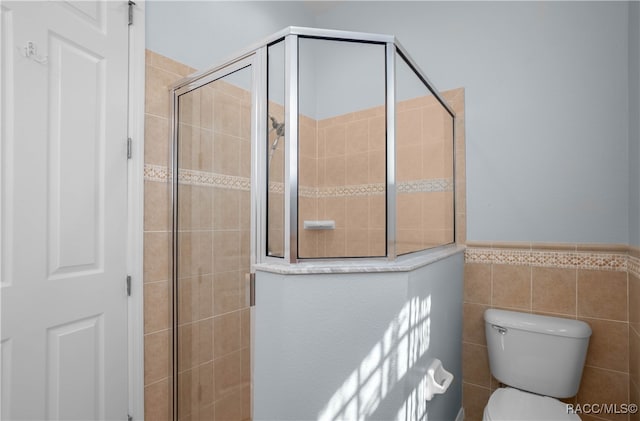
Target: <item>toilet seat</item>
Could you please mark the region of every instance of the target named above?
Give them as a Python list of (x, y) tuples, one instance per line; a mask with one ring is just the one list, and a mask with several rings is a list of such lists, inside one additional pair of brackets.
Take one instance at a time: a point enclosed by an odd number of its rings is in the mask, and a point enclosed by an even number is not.
[(492, 394), (484, 411), (483, 421), (518, 421), (522, 420), (539, 421), (580, 421), (579, 415), (567, 413), (567, 405), (554, 398), (542, 396), (507, 387), (498, 389)]

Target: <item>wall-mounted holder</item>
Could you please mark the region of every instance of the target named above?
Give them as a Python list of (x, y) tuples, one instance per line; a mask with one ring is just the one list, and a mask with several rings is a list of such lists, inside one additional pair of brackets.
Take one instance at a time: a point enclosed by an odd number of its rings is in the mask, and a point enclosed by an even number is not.
[(37, 45), (30, 41), (23, 47), (18, 49), (21, 53), (21, 55), (39, 64), (46, 65), (48, 62), (48, 57), (39, 55), (37, 49)]
[(425, 392), (427, 401), (430, 401), (437, 394), (444, 394), (452, 382), (454, 377), (453, 374), (447, 371), (443, 368), (441, 360), (435, 358), (426, 370), (426, 388)]

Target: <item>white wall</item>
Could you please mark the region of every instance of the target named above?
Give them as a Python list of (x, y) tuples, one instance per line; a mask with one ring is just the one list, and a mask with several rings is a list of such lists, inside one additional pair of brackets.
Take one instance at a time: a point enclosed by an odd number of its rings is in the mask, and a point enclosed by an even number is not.
[(629, 222), (630, 244), (640, 247), (640, 3), (634, 2), (630, 4), (629, 17), (629, 135), (629, 195), (630, 199), (629, 204)]
[(300, 2), (148, 2), (147, 7), (147, 48), (199, 68), (206, 68), (259, 39), (288, 25), (316, 26), (396, 35), (439, 90), (466, 87), (468, 234), (470, 240), (627, 243), (636, 205), (630, 203), (630, 191), (638, 191), (632, 168), (638, 160), (629, 156), (629, 4), (616, 2), (340, 2), (325, 6), (329, 10), (314, 16), (311, 6)]
[[(257, 272), (254, 340), (254, 420), (260, 420), (409, 419), (454, 420), (461, 406), (462, 275), (463, 254), (458, 254), (412, 272), (345, 274), (283, 275), (264, 272)], [(437, 396), (424, 407), (425, 399), (419, 382), (425, 377), (426, 368), (434, 358), (441, 359), (445, 368), (454, 374), (454, 381), (445, 394)], [(402, 417), (403, 410), (414, 405), (413, 416)]]
[(325, 27), (395, 34), (432, 81), (441, 90), (463, 86), (466, 90), (466, 107), (468, 219), (468, 239), (475, 240), (589, 242), (628, 242), (628, 170), (627, 49), (628, 5), (624, 3), (570, 2), (539, 3), (535, 2), (344, 2), (317, 18), (317, 23)]
[(146, 36), (147, 48), (161, 54), (201, 70), (219, 64), (239, 51), (288, 26), (312, 26), (313, 20), (309, 13), (309, 9), (299, 2), (238, 1), (154, 1), (146, 1)]

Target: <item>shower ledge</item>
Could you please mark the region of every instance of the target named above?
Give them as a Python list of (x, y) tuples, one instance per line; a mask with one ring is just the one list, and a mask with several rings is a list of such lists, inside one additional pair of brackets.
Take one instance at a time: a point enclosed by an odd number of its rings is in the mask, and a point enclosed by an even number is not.
[(310, 274), (333, 273), (363, 273), (386, 272), (408, 272), (441, 260), (458, 253), (462, 253), (467, 248), (463, 245), (450, 245), (413, 256), (401, 257), (394, 261), (389, 261), (382, 258), (378, 259), (358, 259), (354, 258), (347, 260), (308, 260), (292, 264), (288, 264), (276, 262), (261, 263), (254, 265), (254, 270), (282, 274)]

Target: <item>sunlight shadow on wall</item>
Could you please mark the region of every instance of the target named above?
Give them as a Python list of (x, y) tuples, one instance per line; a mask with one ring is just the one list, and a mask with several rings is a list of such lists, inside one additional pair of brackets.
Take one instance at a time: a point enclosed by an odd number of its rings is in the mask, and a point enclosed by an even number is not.
[[(425, 298), (414, 297), (405, 304), (386, 329), (381, 340), (375, 344), (359, 365), (348, 377), (330, 399), (327, 404), (319, 414), (318, 419), (323, 421), (336, 420), (362, 420), (371, 418), (394, 389), (404, 388), (404, 378), (417, 363), (424, 363), (423, 357), (429, 348), (430, 330), (431, 294)], [(424, 375), (398, 410), (396, 420), (424, 419), (426, 412), (426, 402), (424, 398)]]

